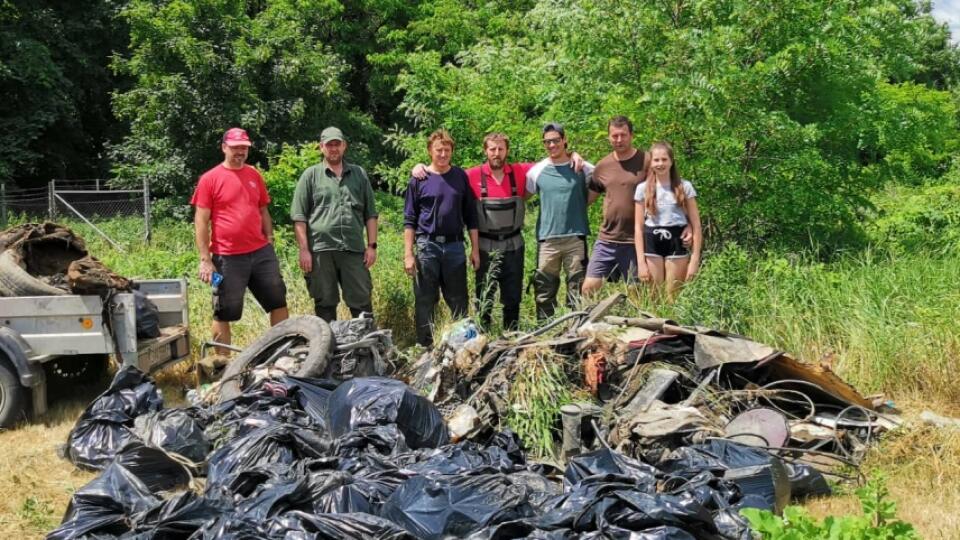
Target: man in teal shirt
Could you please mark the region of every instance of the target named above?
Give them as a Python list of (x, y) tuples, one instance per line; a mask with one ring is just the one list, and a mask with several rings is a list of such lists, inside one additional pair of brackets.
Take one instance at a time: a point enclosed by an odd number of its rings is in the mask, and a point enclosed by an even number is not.
[(291, 216), (299, 249), (299, 264), (305, 275), (308, 292), (314, 300), (316, 315), (328, 321), (335, 320), (342, 288), (344, 300), (355, 318), (364, 312), (372, 313), (372, 284), (369, 269), (376, 261), (378, 215), (376, 211), (373, 191), (366, 173), (362, 167), (343, 161), (348, 144), (339, 128), (329, 127), (321, 132), (320, 147), (324, 157), (322, 162), (305, 170), (297, 183), (291, 206)]
[(562, 272), (566, 273), (567, 305), (572, 308), (576, 306), (585, 274), (587, 262), (586, 236), (590, 233), (586, 209), (600, 194), (588, 188), (587, 178), (593, 170), (593, 164), (584, 161), (582, 170), (578, 171), (573, 168), (563, 125), (549, 122), (543, 129), (543, 143), (549, 156), (535, 165), (527, 172), (526, 189), (528, 195), (540, 194), (540, 211), (536, 227), (538, 260), (533, 282), (538, 320), (553, 317)]

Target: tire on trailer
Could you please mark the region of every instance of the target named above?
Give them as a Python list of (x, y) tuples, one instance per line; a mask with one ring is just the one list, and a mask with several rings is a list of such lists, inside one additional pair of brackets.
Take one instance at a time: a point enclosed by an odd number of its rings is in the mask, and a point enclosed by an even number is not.
[(15, 261), (12, 251), (8, 249), (0, 253), (0, 295), (13, 297), (18, 296), (37, 296), (66, 295), (68, 292), (45, 283), (30, 274)]
[(19, 421), (25, 418), (26, 408), (26, 388), (20, 385), (19, 378), (16, 370), (4, 355), (0, 352), (0, 428), (11, 428)]
[(223, 402), (238, 397), (242, 392), (241, 380), (244, 372), (257, 366), (271, 354), (277, 345), (292, 338), (301, 338), (307, 342), (308, 351), (301, 367), (295, 375), (301, 377), (316, 377), (321, 375), (327, 367), (334, 344), (331, 330), (327, 322), (316, 316), (302, 316), (285, 320), (267, 330), (263, 335), (237, 355), (226, 368), (221, 378), (220, 395), (219, 401)]

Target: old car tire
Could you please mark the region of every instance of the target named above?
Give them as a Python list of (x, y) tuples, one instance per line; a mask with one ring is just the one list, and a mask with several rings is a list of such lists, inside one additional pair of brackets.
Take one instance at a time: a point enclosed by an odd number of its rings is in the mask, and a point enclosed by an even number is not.
[(315, 377), (321, 375), (327, 366), (333, 344), (332, 332), (327, 322), (316, 316), (302, 316), (285, 320), (267, 330), (263, 335), (237, 355), (226, 368), (221, 379), (220, 401), (226, 401), (239, 396), (242, 392), (241, 379), (243, 373), (256, 366), (264, 360), (263, 356), (272, 352), (274, 347), (291, 338), (300, 338), (306, 341), (309, 350), (300, 369), (296, 375), (302, 377)]
[(25, 269), (18, 265), (13, 257), (13, 251), (6, 250), (0, 254), (0, 294), (7, 296), (36, 296), (67, 295), (67, 291), (53, 287), (30, 275)]
[(25, 417), (26, 389), (20, 385), (16, 371), (8, 360), (0, 352), (0, 428), (10, 428)]

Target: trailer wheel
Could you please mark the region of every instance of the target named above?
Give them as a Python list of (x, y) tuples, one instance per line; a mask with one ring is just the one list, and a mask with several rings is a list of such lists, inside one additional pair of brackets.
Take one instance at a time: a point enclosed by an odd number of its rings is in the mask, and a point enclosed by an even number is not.
[(0, 428), (10, 428), (25, 417), (26, 389), (20, 385), (19, 379), (15, 369), (5, 356), (0, 353)]
[(309, 348), (302, 365), (296, 375), (302, 377), (318, 377), (324, 372), (329, 361), (331, 351), (334, 346), (332, 332), (328, 324), (323, 319), (313, 316), (302, 316), (286, 320), (272, 327), (235, 357), (226, 368), (221, 378), (220, 397), (221, 403), (239, 396), (246, 385), (244, 381), (246, 372), (267, 362), (276, 350), (292, 341), (304, 344)]

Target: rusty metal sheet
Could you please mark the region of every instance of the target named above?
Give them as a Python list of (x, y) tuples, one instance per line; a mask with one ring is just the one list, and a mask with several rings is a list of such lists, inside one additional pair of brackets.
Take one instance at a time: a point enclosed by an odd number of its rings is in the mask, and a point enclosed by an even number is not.
[(695, 339), (694, 350), (694, 357), (697, 365), (701, 370), (705, 370), (729, 363), (749, 363), (758, 362), (777, 352), (773, 348), (745, 338), (735, 336), (704, 334), (698, 334)]

